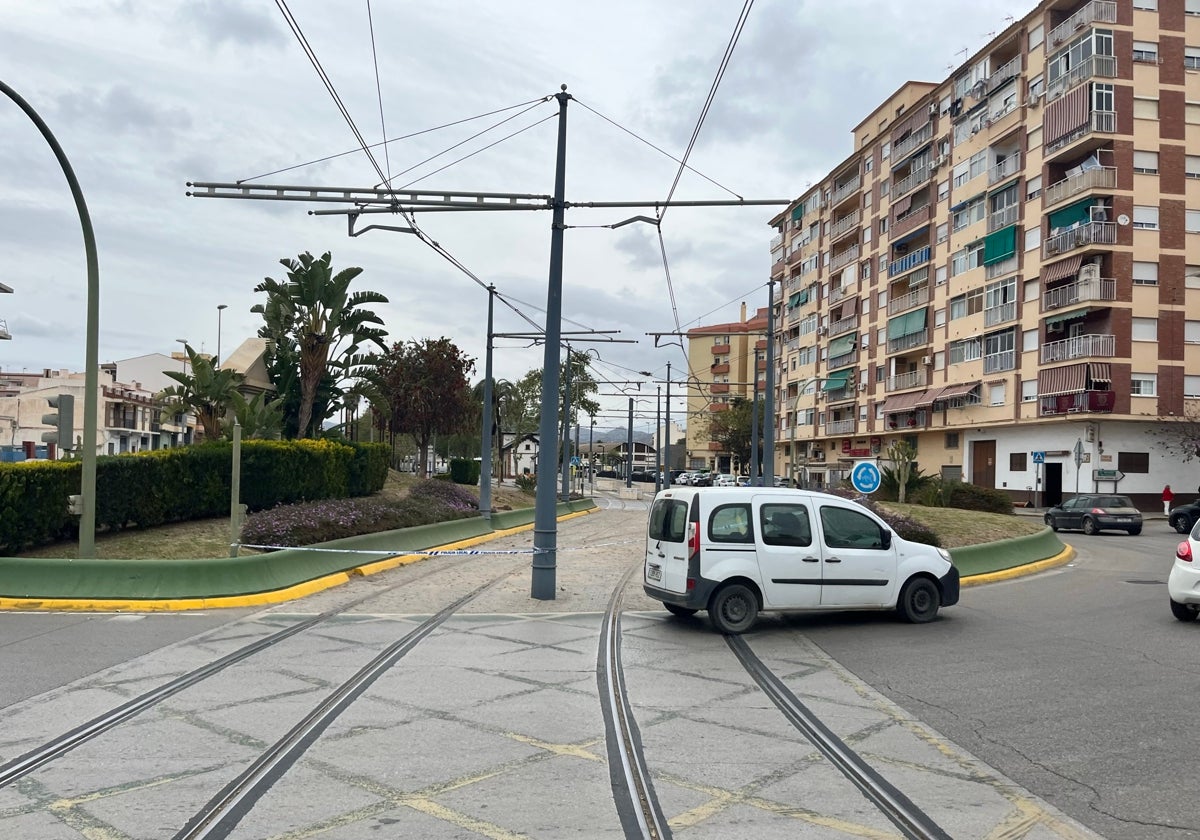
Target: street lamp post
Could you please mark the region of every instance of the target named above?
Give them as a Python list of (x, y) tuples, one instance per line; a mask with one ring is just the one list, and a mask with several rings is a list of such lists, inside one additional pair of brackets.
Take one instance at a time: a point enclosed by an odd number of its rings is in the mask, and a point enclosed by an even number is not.
[(175, 341), (183, 345), (184, 349), (182, 362), (183, 364), (183, 371), (186, 376), (187, 369), (187, 349), (188, 339), (176, 339)]
[(223, 310), (227, 308), (227, 305), (223, 304), (219, 304), (217, 307), (218, 315), (218, 331), (217, 350), (215, 362), (215, 365), (219, 365), (222, 358), (221, 354), (222, 332), (222, 328), (221, 323)]

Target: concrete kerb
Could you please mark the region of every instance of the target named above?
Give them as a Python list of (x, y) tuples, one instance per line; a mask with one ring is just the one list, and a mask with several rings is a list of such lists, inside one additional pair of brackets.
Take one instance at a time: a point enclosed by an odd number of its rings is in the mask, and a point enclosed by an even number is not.
[[(477, 518), (338, 540), (312, 547), (336, 550), (317, 552), (287, 549), (265, 554), (201, 560), (74, 560), (0, 557), (0, 609), (34, 611), (151, 612), (258, 606), (292, 600), (342, 584), (357, 576), (366, 576), (424, 559), (424, 553), (398, 553), (365, 562), (354, 551), (386, 550), (401, 542), (409, 552), (462, 550), (534, 527), (532, 510), (526, 522), (507, 523), (509, 527), (496, 528)], [(598, 511), (591, 499), (559, 504), (559, 522)]]
[(1075, 552), (1073, 548), (1065, 544), (1047, 527), (1037, 533), (978, 545), (951, 549), (950, 553), (954, 563), (960, 572), (962, 585), (969, 586), (1011, 579), (1036, 573), (1065, 564), (1074, 558)]

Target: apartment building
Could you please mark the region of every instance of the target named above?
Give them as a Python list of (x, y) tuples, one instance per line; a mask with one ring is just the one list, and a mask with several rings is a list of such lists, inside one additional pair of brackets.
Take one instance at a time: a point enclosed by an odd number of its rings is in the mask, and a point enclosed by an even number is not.
[(1200, 0), (1056, 0), (1040, 4), (940, 82), (906, 82), (853, 129), (853, 152), (771, 222), (777, 353), (776, 472), (817, 487), (843, 480), (855, 459), (886, 456), (887, 445), (898, 437), (914, 444), (922, 471), (1006, 490), (1015, 500), (1054, 503), (1078, 490), (1118, 491), (1148, 503), (1166, 485), (1196, 487), (1198, 471), (1156, 434), (1200, 409)]
[(687, 427), (685, 468), (695, 470), (707, 469), (716, 472), (737, 472), (743, 465), (734, 463), (733, 455), (711, 438), (710, 423), (715, 414), (727, 410), (734, 398), (753, 399), (756, 379), (760, 395), (766, 388), (768, 308), (760, 308), (748, 319), (746, 304), (742, 303), (739, 321), (698, 327), (688, 331), (688, 358), (690, 375), (687, 402)]

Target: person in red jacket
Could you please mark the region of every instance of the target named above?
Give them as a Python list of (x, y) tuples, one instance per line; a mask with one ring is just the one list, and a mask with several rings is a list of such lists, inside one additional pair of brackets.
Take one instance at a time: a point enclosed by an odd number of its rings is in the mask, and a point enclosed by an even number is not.
[(1169, 484), (1164, 487), (1162, 496), (1164, 515), (1169, 515), (1172, 499), (1173, 501), (1173, 493)]

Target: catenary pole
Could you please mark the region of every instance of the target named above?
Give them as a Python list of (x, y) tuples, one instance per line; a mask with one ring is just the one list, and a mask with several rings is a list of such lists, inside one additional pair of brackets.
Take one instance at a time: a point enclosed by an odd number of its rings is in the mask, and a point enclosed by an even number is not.
[(487, 332), (486, 341), (481, 450), (480, 497), (479, 507), (482, 517), (486, 520), (490, 520), (492, 511), (491, 496), (492, 464), (493, 410), (493, 311), (496, 286), (489, 284), (488, 289)]
[(671, 485), (671, 471), (672, 467), (671, 458), (671, 411), (670, 407), (671, 393), (671, 362), (667, 361), (665, 415), (665, 435), (666, 441), (664, 447), (665, 460), (664, 477), (664, 485), (668, 490)]
[(569, 484), (570, 435), (569, 419), (572, 406), (571, 395), (572, 376), (571, 363), (571, 351), (568, 344), (567, 351), (567, 360), (564, 366), (562, 409), (562, 418), (559, 429), (560, 434), (559, 443), (561, 452), (560, 461), (561, 479), (560, 500), (566, 502), (570, 499)]
[(763, 471), (764, 485), (771, 488), (774, 484), (775, 470), (774, 466), (775, 456), (775, 406), (774, 399), (775, 377), (775, 324), (773, 290), (775, 281), (771, 279), (768, 283), (767, 369), (765, 383), (763, 433), (764, 440)]
[(626, 488), (632, 488), (633, 449), (634, 444), (633, 437), (633, 418), (634, 400), (631, 396), (628, 401), (627, 453), (626, 462)]
[(759, 485), (761, 476), (759, 465), (760, 452), (759, 447), (759, 438), (760, 434), (758, 404), (758, 374), (757, 369), (759, 358), (759, 352), (756, 346), (754, 353), (752, 380), (753, 385), (752, 392), (752, 425), (750, 446), (751, 450), (751, 467), (750, 471), (751, 483), (755, 485)]
[(536, 491), (534, 533), (534, 550), (531, 579), (531, 597), (540, 600), (554, 600), (556, 596), (556, 574), (557, 506), (555, 496), (555, 457), (559, 448), (550, 441), (557, 441), (557, 420), (559, 377), (563, 261), (564, 207), (565, 198), (567, 105), (571, 98), (564, 85), (556, 96), (559, 106), (557, 150), (554, 188), (545, 331), (545, 343)]

